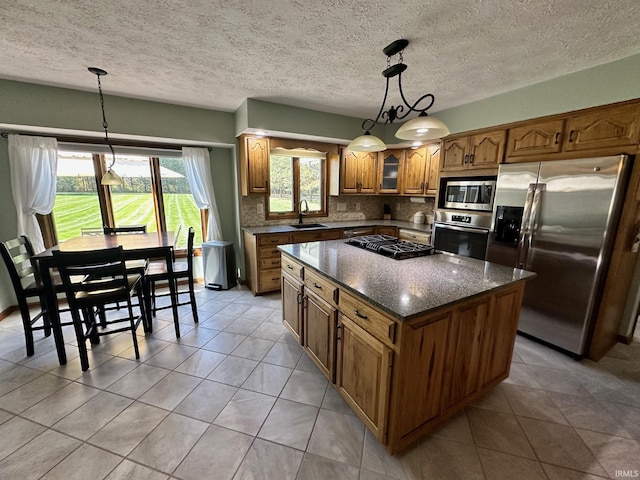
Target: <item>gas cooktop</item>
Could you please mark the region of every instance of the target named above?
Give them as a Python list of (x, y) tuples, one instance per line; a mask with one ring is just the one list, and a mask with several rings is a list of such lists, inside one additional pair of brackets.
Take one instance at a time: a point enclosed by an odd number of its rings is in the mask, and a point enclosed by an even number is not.
[(434, 250), (434, 246), (407, 241), (401, 241), (395, 237), (387, 235), (367, 235), (365, 236), (359, 236), (350, 238), (347, 243), (397, 260), (411, 258), (433, 254)]

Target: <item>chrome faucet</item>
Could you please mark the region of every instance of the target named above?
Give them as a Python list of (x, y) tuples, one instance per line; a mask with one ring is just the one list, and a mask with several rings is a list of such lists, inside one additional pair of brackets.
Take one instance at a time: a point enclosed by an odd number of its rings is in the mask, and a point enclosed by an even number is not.
[[(300, 201), (299, 208), (299, 224), (302, 224), (303, 214), (304, 213), (308, 212), (309, 210), (307, 201), (304, 199)], [(304, 209), (303, 211), (302, 205), (304, 202)]]

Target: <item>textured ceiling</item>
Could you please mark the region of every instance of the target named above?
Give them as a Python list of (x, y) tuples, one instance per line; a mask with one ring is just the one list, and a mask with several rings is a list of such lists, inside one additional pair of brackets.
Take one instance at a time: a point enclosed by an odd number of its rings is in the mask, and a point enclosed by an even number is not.
[(411, 43), (403, 54), (408, 70), (403, 74), (405, 94), (410, 101), (429, 91), (437, 97), (432, 112), (455, 106), (640, 53), (640, 1), (636, 0), (208, 0), (8, 0), (0, 10), (0, 78), (95, 91), (95, 77), (85, 69), (95, 65), (110, 72), (102, 81), (104, 93), (230, 111), (236, 110), (247, 97), (358, 117), (375, 116), (382, 100), (386, 59), (381, 49), (396, 38), (408, 38)]

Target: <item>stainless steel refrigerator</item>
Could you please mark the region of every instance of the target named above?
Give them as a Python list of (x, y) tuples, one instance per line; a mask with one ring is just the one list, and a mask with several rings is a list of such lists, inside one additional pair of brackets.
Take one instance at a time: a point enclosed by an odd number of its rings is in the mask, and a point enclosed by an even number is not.
[(488, 261), (533, 271), (538, 276), (527, 283), (518, 330), (577, 356), (587, 353), (607, 269), (626, 188), (630, 159), (622, 156), (500, 165), (498, 174), (487, 257)]

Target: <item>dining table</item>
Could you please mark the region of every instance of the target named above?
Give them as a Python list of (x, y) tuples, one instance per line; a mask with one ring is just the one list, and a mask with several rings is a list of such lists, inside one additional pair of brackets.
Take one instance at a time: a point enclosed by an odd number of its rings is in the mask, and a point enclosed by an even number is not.
[[(45, 307), (49, 315), (56, 348), (60, 365), (66, 364), (67, 360), (63, 335), (58, 308), (58, 300), (54, 281), (52, 276), (57, 267), (55, 258), (53, 254), (54, 250), (67, 251), (97, 251), (115, 247), (122, 246), (125, 260), (154, 259), (165, 260), (169, 275), (172, 273), (173, 262), (174, 232), (151, 232), (137, 234), (94, 235), (73, 237), (41, 252), (32, 257), (41, 275), (44, 293)], [(146, 318), (147, 332), (151, 332), (151, 300), (147, 283), (143, 281), (144, 290), (144, 314)], [(172, 300), (172, 305), (174, 320), (178, 320), (178, 313), (176, 302)], [(174, 282), (169, 282), (169, 287), (171, 298), (175, 298), (175, 286)]]

